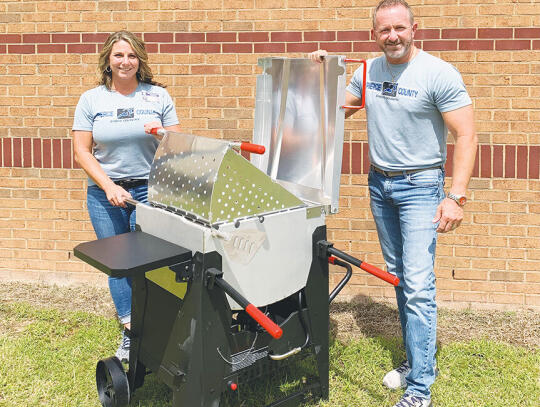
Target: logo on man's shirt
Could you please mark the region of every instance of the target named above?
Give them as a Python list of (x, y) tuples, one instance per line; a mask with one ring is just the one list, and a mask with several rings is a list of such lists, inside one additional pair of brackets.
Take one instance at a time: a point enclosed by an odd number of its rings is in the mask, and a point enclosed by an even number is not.
[(419, 91), (398, 86), (398, 83), (387, 81), (381, 83), (379, 82), (370, 82), (372, 81), (366, 83), (366, 89), (381, 93), (377, 97), (385, 97), (397, 99), (400, 96), (411, 98), (417, 98)]
[(382, 95), (390, 97), (396, 97), (398, 88), (398, 83), (390, 82), (386, 81), (382, 83)]
[(134, 118), (134, 108), (118, 108), (117, 111), (117, 119), (130, 119)]

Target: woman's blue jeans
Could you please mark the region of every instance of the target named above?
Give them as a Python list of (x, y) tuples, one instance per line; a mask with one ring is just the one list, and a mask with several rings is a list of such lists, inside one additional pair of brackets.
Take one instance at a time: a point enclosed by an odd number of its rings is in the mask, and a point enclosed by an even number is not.
[[(136, 218), (135, 206), (127, 204), (127, 208), (115, 207), (107, 200), (105, 192), (96, 185), (88, 186), (87, 193), (87, 205), (92, 225), (98, 239), (104, 238), (124, 233), (135, 230)], [(130, 323), (131, 319), (131, 297), (132, 293), (131, 284), (131, 279), (127, 278), (117, 278), (109, 277), (108, 281), (111, 295), (119, 318), (122, 324)], [(140, 202), (147, 202), (147, 185), (141, 185), (127, 190), (134, 199)]]
[(406, 353), (411, 369), (407, 377), (407, 393), (430, 399), (430, 387), (435, 379), (436, 332), (437, 316), (434, 264), (438, 224), (433, 222), (437, 207), (444, 197), (444, 171), (440, 169), (431, 169), (394, 177), (388, 177), (371, 169), (368, 179), (371, 201), (371, 209), (376, 225), (382, 252), (389, 272), (398, 276), (401, 282), (395, 289)]

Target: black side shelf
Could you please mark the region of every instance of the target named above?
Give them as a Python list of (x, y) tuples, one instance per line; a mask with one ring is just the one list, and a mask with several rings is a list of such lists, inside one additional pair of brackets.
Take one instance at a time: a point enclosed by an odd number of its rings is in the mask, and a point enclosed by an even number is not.
[(112, 277), (134, 277), (138, 275), (157, 268), (169, 266), (191, 260), (192, 256), (191, 251), (162, 239), (141, 231), (135, 231), (89, 242), (79, 244), (74, 249), (74, 255), (89, 264)]

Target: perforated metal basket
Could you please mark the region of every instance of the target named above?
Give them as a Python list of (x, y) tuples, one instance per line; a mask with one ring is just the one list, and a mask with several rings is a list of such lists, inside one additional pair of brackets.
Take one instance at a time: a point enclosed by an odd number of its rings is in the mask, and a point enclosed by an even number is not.
[(173, 132), (167, 132), (156, 152), (149, 176), (148, 199), (152, 204), (170, 209), (210, 225), (287, 209), (305, 205), (302, 201), (254, 166), (242, 156), (234, 151), (226, 141)]

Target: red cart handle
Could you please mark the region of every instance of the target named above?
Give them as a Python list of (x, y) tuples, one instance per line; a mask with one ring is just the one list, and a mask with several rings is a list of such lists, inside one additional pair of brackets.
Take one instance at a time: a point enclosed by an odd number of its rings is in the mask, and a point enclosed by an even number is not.
[(273, 338), (278, 339), (282, 336), (283, 332), (281, 328), (270, 319), (262, 312), (256, 307), (252, 304), (249, 304), (245, 307), (245, 311), (266, 330)]
[(257, 322), (274, 338), (277, 339), (281, 338), (283, 331), (280, 326), (275, 323), (256, 307), (252, 304), (234, 288), (221, 277), (223, 273), (219, 270), (213, 268), (207, 269), (207, 275), (213, 283), (217, 285), (228, 295), (235, 301)]
[(243, 142), (240, 145), (240, 150), (245, 151), (257, 154), (261, 154), (261, 155), (265, 153), (265, 146), (251, 143)]
[(363, 70), (362, 91), (362, 96), (361, 105), (357, 106), (349, 105), (345, 105), (341, 106), (341, 108), (346, 109), (350, 109), (359, 110), (364, 108), (365, 106), (366, 81), (367, 63), (365, 60), (351, 59), (344, 59), (345, 63), (349, 62), (353, 62), (360, 63), (363, 65)]

